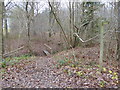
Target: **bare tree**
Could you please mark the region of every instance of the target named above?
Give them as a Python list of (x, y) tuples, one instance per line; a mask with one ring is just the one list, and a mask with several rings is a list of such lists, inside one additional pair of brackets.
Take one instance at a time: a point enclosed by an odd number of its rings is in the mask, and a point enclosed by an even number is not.
[[(30, 29), (31, 29), (31, 22), (33, 24), (34, 23), (34, 5), (35, 5), (34, 2), (26, 2), (25, 10), (26, 10), (26, 17), (27, 17), (27, 25), (26, 25), (27, 27), (26, 28), (27, 28), (28, 43), (27, 43), (27, 46), (28, 46), (29, 52), (32, 52), (30, 48)], [(30, 8), (29, 7), (30, 6)], [(30, 9), (30, 10), (29, 10)]]
[(61, 31), (63, 34), (64, 39), (66, 42), (69, 48), (70, 45), (66, 34), (61, 24), (60, 20), (57, 16), (57, 15), (54, 10), (54, 8), (51, 4), (49, 0), (48, 1), (48, 3), (52, 13), (53, 13), (53, 15), (56, 21), (60, 27)]

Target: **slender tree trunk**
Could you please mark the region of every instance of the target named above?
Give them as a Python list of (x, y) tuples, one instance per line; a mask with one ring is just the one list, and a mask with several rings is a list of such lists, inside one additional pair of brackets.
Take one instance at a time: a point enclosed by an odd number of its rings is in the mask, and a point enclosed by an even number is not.
[(100, 66), (100, 72), (101, 72), (103, 65), (103, 58), (104, 46), (104, 38), (103, 40), (104, 28), (102, 20), (100, 23), (100, 30), (101, 28), (100, 33), (100, 58), (99, 62)]
[[(52, 35), (52, 31), (54, 24), (54, 20), (52, 11), (50, 9), (49, 14), (49, 37), (53, 36)], [(54, 4), (54, 2), (51, 2), (52, 7)]]
[[(33, 25), (30, 25), (30, 26), (33, 30), (32, 34), (33, 32), (33, 35), (36, 35), (36, 30), (34, 30), (34, 13), (35, 11), (34, 12), (35, 8), (34, 10), (35, 5), (34, 1), (33, 3), (34, 0), (31, 2), (31, 24)], [(31, 27), (31, 26), (32, 26), (32, 27)]]
[[(0, 2), (0, 54), (2, 54), (2, 2)], [(1, 55), (0, 57), (0, 61), (2, 59)]]
[(6, 35), (6, 37), (7, 39), (9, 34), (8, 33), (8, 27), (7, 18), (5, 17), (4, 23)]
[(51, 12), (52, 12), (54, 17), (56, 21), (60, 27), (61, 31), (63, 34), (64, 39), (66, 43), (68, 46), (69, 48), (70, 45), (66, 34), (61, 24), (60, 20), (57, 16), (57, 15), (54, 10), (54, 9), (49, 0), (48, 1), (49, 7), (51, 8)]
[[(75, 21), (75, 2), (72, 2), (72, 34), (75, 33), (75, 27), (74, 29)], [(73, 49), (76, 45), (76, 35), (73, 39), (73, 45), (72, 43), (73, 47)]]
[(118, 30), (117, 35), (117, 61), (120, 61), (120, 0), (118, 3), (118, 29), (117, 32)]
[[(78, 26), (78, 21), (79, 23), (78, 18), (79, 20), (78, 13), (79, 15), (78, 11), (79, 13), (78, 9), (79, 10), (78, 6), (78, 2), (75, 2), (75, 7), (74, 5), (75, 9), (74, 11), (76, 11), (75, 15), (74, 16), (74, 25), (77, 26)], [(74, 35), (74, 46), (72, 47), (76, 47), (77, 46), (79, 42), (76, 35), (75, 37)], [(79, 36), (78, 32), (78, 29), (74, 27), (74, 33), (77, 33)]]
[(71, 2), (69, 2), (69, 14), (70, 12), (69, 17), (69, 22), (70, 34), (69, 38), (69, 42), (71, 45), (73, 41), (72, 38), (73, 38), (72, 35), (72, 13), (71, 6)]
[(4, 26), (6, 38), (8, 38), (8, 24), (6, 12), (6, 8), (4, 4), (3, 8), (4, 12), (3, 18), (4, 16)]
[(4, 55), (5, 50), (4, 49), (4, 41), (3, 28), (3, 24), (4, 12), (4, 2), (2, 2), (2, 58), (4, 58), (3, 53)]
[(52, 14), (50, 10), (49, 11), (49, 27), (48, 31), (49, 33), (49, 37), (51, 37), (51, 32), (52, 26), (51, 26)]
[(30, 3), (26, 2), (26, 10), (27, 22), (27, 31), (28, 41), (29, 43), (30, 37), (30, 19), (29, 21), (30, 18), (28, 10), (28, 6), (29, 4)]
[(29, 51), (29, 54), (31, 52), (30, 45), (30, 17), (28, 9), (29, 2), (26, 2), (26, 11), (27, 23), (26, 28), (27, 26), (27, 47)]
[(1, 43), (0, 48), (0, 52), (2, 56), (1, 59), (2, 57), (2, 62), (3, 60), (4, 56), (3, 58), (4, 50), (4, 42), (3, 29), (3, 10), (4, 2), (0, 2), (0, 33), (1, 31), (0, 36), (1, 36), (0, 39), (0, 45)]

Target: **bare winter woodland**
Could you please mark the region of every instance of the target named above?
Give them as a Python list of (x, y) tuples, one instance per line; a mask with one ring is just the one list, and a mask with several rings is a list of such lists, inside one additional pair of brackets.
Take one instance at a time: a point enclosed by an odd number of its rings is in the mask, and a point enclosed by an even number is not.
[(7, 87), (15, 88), (102, 88), (119, 88), (119, 71), (120, 71), (119, 67), (120, 55), (120, 1), (116, 2), (113, 0), (113, 2), (104, 2), (100, 0), (97, 2), (81, 2), (80, 0), (76, 1), (46, 0), (41, 0), (36, 2), (33, 0), (29, 1), (25, 0), (21, 1), (6, 0), (0, 3), (0, 64), (1, 88), (9, 88)]

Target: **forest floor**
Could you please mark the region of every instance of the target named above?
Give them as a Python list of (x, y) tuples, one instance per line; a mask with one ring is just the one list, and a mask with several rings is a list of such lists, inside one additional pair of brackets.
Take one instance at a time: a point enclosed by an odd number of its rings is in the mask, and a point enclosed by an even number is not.
[(118, 71), (119, 69), (117, 65), (118, 65), (118, 62), (112, 62), (112, 60), (104, 59), (102, 71), (100, 74), (99, 69), (99, 61), (98, 63), (99, 57), (99, 48), (97, 45), (96, 47), (86, 48), (81, 48), (79, 47), (74, 49), (63, 51), (54, 55), (52, 55), (44, 57), (32, 56), (26, 60), (22, 60), (18, 63), (14, 65), (10, 66), (8, 66), (3, 70), (5, 71), (2, 76), (2, 87), (5, 88), (9, 87), (20, 88), (95, 88), (102, 87), (113, 88), (117, 88), (118, 82)]

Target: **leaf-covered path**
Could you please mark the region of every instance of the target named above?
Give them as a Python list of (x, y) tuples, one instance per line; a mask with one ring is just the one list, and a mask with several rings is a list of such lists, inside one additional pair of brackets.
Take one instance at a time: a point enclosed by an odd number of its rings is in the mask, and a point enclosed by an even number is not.
[[(13, 66), (8, 66), (6, 69), (6, 73), (4, 74), (3, 75), (2, 87), (4, 88), (8, 87), (25, 88), (87, 88), (106, 87), (110, 88), (111, 87), (117, 88), (118, 78), (117, 74), (118, 70), (118, 68), (108, 65), (106, 63), (103, 65), (107, 67), (103, 68), (104, 72), (103, 73), (99, 73), (98, 68), (99, 70), (99, 66), (96, 66), (99, 64), (94, 65), (94, 60), (96, 60), (98, 56), (96, 54), (90, 53), (93, 52), (95, 53), (99, 51), (95, 50), (97, 49), (93, 47), (91, 52), (91, 49), (85, 49), (87, 55), (91, 54), (90, 58), (87, 59), (85, 53), (84, 54), (77, 51), (81, 51), (79, 49), (75, 51), (77, 53), (83, 56), (79, 56), (80, 61), (77, 61), (81, 63), (77, 66), (76, 67), (71, 64), (73, 66), (69, 66), (71, 65), (69, 64), (64, 65), (59, 68), (56, 67), (57, 63), (58, 65), (57, 59), (55, 59), (55, 57), (59, 57), (58, 55), (54, 56), (54, 59), (52, 56), (46, 57), (32, 57), (28, 60), (24, 60), (17, 64)], [(71, 51), (72, 50), (65, 52), (63, 52), (59, 53), (60, 56), (67, 57), (66, 55), (70, 55), (67, 53)], [(90, 64), (93, 64), (93, 66), (90, 66)], [(83, 59), (83, 60), (81, 59), (82, 57)], [(71, 61), (69, 62), (71, 63)]]
[(17, 65), (13, 67), (8, 68), (7, 73), (4, 77), (6, 78), (2, 80), (4, 80), (3, 83), (3, 87), (17, 87), (15, 88), (22, 87), (24, 88), (27, 87), (25, 88), (38, 87), (42, 88), (47, 87), (60, 87), (54, 83), (56, 80), (56, 75), (54, 73), (54, 71), (53, 71), (51, 66), (52, 66), (54, 65), (51, 65), (51, 64), (52, 60), (51, 58), (44, 58), (46, 57), (42, 58), (38, 57), (33, 59), (35, 59), (35, 60), (26, 65), (23, 63), (19, 65)]

